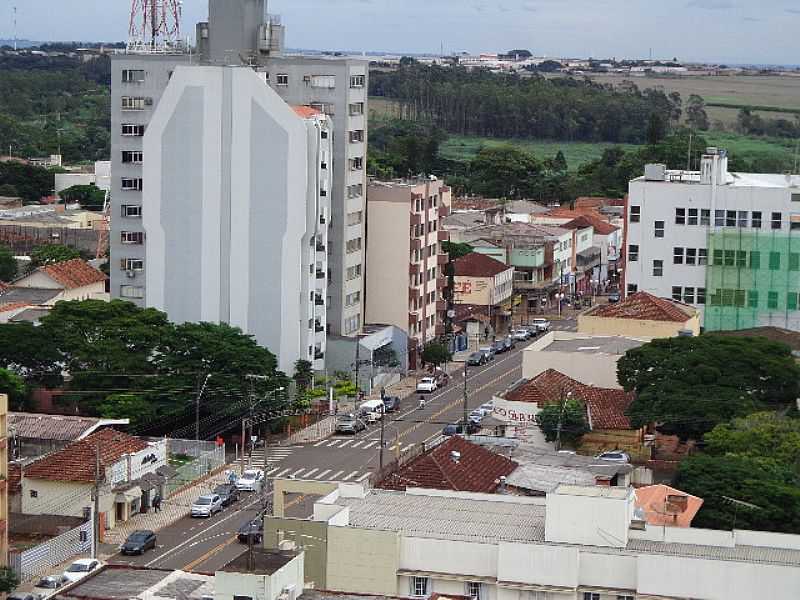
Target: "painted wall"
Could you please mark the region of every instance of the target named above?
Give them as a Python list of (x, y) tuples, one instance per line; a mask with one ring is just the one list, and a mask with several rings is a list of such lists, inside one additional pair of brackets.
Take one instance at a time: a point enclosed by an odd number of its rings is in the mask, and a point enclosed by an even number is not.
[(326, 577), (328, 546), (328, 523), (289, 518), (267, 517), (264, 523), (264, 548), (278, 548), (281, 541), (288, 540), (295, 542), (297, 551), (304, 551), (304, 578), (307, 586), (326, 590)]
[(691, 330), (695, 336), (700, 335), (700, 324), (699, 313), (683, 323), (664, 321), (658, 321), (599, 317), (584, 313), (578, 315), (577, 332), (583, 334), (610, 336), (616, 335), (630, 337), (650, 339), (676, 337), (681, 330)]
[(400, 559), (399, 568), (403, 570), (440, 573), (457, 574), (478, 577), (494, 577), (497, 572), (497, 546), (490, 544), (482, 544), (450, 540), (439, 540), (427, 538), (403, 536), (400, 542)]
[(577, 547), (556, 546), (532, 544), (500, 543), (498, 553), (498, 561), (497, 579), (501, 581), (529, 584), (576, 587), (578, 582), (579, 556), (579, 551)]
[(454, 276), (454, 302), (458, 304), (474, 304), (483, 306), (487, 306), (491, 304), (493, 293), (493, 278), (487, 277), (476, 277)]
[(523, 378), (530, 379), (549, 369), (555, 369), (585, 384), (605, 388), (618, 389), (622, 388), (617, 379), (617, 363), (622, 355), (617, 355), (598, 353), (593, 354), (549, 351), (538, 351), (531, 347), (523, 352)]
[(399, 567), (400, 537), (396, 532), (333, 526), (328, 529), (328, 542), (331, 550), (327, 555), (327, 571), (326, 589), (351, 593), (378, 594), (389, 596), (395, 596), (397, 587), (397, 571)]

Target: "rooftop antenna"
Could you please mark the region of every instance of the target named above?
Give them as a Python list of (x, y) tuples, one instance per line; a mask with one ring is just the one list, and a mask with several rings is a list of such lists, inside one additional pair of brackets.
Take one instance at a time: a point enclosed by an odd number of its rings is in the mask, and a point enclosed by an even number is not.
[(182, 0), (132, 0), (127, 51), (139, 53), (164, 53), (179, 50), (182, 46), (180, 27), (182, 12)]
[(798, 174), (798, 165), (800, 161), (800, 139), (796, 140), (794, 159), (794, 174)]
[(693, 138), (693, 132), (690, 132), (689, 137), (688, 149), (687, 154), (687, 165), (686, 170), (689, 171), (691, 170), (691, 157)]
[(18, 48), (17, 22), (17, 8), (15, 5), (13, 8), (13, 18), (14, 40), (14, 51), (16, 52)]

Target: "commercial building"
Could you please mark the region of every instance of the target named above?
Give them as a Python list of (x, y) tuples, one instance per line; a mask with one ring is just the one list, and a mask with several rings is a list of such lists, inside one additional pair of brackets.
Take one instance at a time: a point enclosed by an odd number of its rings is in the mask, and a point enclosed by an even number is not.
[(291, 540), (306, 548), (306, 580), (319, 589), (418, 598), (434, 595), (461, 595), (482, 600), (618, 600), (622, 599), (671, 600), (690, 598), (709, 600), (795, 599), (800, 585), (800, 536), (756, 531), (722, 531), (650, 525), (636, 509), (636, 495), (632, 488), (560, 485), (543, 498), (411, 488), (405, 491), (367, 490), (353, 483), (327, 486), (314, 482), (276, 481), (276, 495), (288, 492), (324, 494), (314, 505), (314, 515), (308, 519), (288, 518), (283, 515), (283, 501), (276, 498), (275, 516), (265, 519), (265, 546), (274, 547)]
[(645, 291), (659, 297), (668, 297), (693, 305), (700, 311), (702, 324), (707, 331), (744, 329), (765, 325), (800, 331), (800, 235), (800, 175), (730, 173), (725, 151), (709, 147), (701, 160), (701, 171), (669, 171), (662, 165), (646, 165), (644, 176), (630, 182), (626, 227), (626, 264), (624, 276), (627, 293)]
[(0, 489), (0, 566), (6, 566), (8, 563), (8, 535), (9, 525), (8, 521), (9, 509), (9, 501), (8, 497), (9, 487), (9, 468), (8, 453), (9, 449), (8, 436), (8, 396), (5, 394), (0, 394), (0, 480), (4, 483)]
[[(347, 251), (362, 241), (366, 182), (367, 96), (368, 73), (366, 60), (283, 55), (283, 28), (277, 18), (266, 14), (266, 0), (215, 0), (209, 2), (209, 21), (197, 27), (198, 54), (189, 54), (179, 43), (159, 44), (132, 40), (126, 52), (112, 56), (112, 181), (111, 297), (127, 299), (145, 307), (161, 301), (160, 289), (155, 297), (148, 287), (162, 275), (151, 278), (149, 260), (156, 255), (150, 247), (151, 233), (146, 225), (159, 222), (158, 215), (150, 215), (152, 203), (164, 194), (164, 187), (181, 188), (184, 199), (192, 192), (205, 200), (190, 207), (183, 205), (185, 221), (197, 220), (197, 204), (206, 209), (213, 189), (229, 191), (258, 183), (259, 173), (277, 169), (290, 158), (257, 163), (257, 155), (247, 146), (232, 146), (234, 137), (242, 143), (249, 138), (242, 128), (260, 127), (261, 137), (252, 136), (261, 151), (275, 143), (271, 156), (277, 156), (281, 141), (266, 134), (271, 126), (257, 111), (237, 119), (237, 129), (211, 130), (212, 115), (231, 114), (232, 105), (240, 95), (264, 98), (274, 93), (289, 105), (311, 107), (328, 117), (333, 146), (324, 165), (330, 187), (317, 190), (331, 208), (317, 223), (328, 228), (328, 242), (320, 245), (318, 263), (324, 263), (325, 294), (315, 301), (326, 308), (320, 326), (334, 334), (356, 334), (363, 323), (362, 304), (346, 306), (346, 298), (363, 293), (363, 251)], [(217, 86), (218, 98), (210, 91), (208, 80), (204, 90), (187, 91), (182, 105), (194, 105), (185, 113), (175, 110), (177, 89), (209, 77), (208, 67), (247, 67), (255, 77), (224, 70), (229, 78)], [(162, 165), (148, 156), (158, 148), (159, 137), (165, 148), (180, 149), (172, 158), (191, 179), (173, 182), (159, 181)], [(268, 231), (252, 231), (249, 264), (275, 254), (268, 242)], [(174, 74), (171, 108), (161, 109), (160, 126), (164, 135), (152, 134), (143, 141)], [(236, 233), (232, 227), (241, 226), (246, 215), (230, 210), (231, 222), (223, 220), (216, 235), (225, 240)], [(200, 166), (213, 163), (233, 165), (230, 181), (220, 179), (219, 168), (206, 173)], [(199, 255), (168, 257), (174, 266), (182, 259), (188, 261), (187, 269), (196, 273)], [(232, 269), (230, 280), (220, 284), (252, 289), (253, 282), (235, 280), (239, 267)], [(301, 287), (284, 285), (283, 291), (288, 301), (300, 302)], [(164, 252), (177, 242), (169, 229), (161, 237)], [(215, 299), (187, 294), (187, 302), (207, 305)], [(194, 127), (205, 132), (185, 138), (168, 137)], [(271, 190), (270, 186), (245, 190), (251, 199)], [(196, 96), (217, 101), (200, 109)], [(215, 320), (225, 320), (227, 315), (208, 309)], [(274, 96), (269, 97), (270, 112), (278, 110)], [(262, 212), (278, 202), (262, 202)], [(238, 325), (245, 319), (242, 309), (236, 315)], [(177, 284), (191, 282), (182, 272)], [(167, 124), (164, 115), (174, 113), (175, 120)], [(269, 314), (273, 307), (260, 307), (261, 313)], [(232, 155), (246, 162), (235, 163)], [(206, 246), (206, 254), (216, 251)]]
[[(320, 370), (324, 365), (328, 263), (327, 247), (332, 133), (328, 117), (307, 106), (293, 110), (251, 69), (243, 67), (177, 67), (152, 117), (144, 141), (144, 178), (150, 182), (142, 222), (147, 233), (145, 289), (129, 283), (120, 287), (121, 297), (146, 297), (147, 305), (165, 311), (175, 322), (224, 322), (238, 327), (277, 354), (280, 370), (291, 372), (296, 359), (310, 360)], [(145, 268), (143, 261), (134, 258), (120, 258), (131, 274)]]
[[(425, 344), (442, 334), (446, 307), (443, 291), (447, 283), (446, 268), (449, 258), (441, 244), (450, 238), (441, 226), (443, 218), (449, 214), (451, 191), (442, 181), (434, 178), (422, 178), (413, 180), (371, 181), (368, 188), (367, 242), (366, 316), (369, 322), (391, 324), (407, 331), (409, 336), (409, 359), (414, 369), (419, 351)], [(345, 300), (350, 304), (358, 302), (360, 294), (356, 292)], [(358, 251), (361, 245), (358, 237)]]
[(682, 302), (656, 297), (646, 292), (636, 292), (619, 303), (601, 304), (578, 315), (577, 333), (599, 336), (610, 336), (619, 335), (642, 339), (675, 337), (679, 335), (687, 335), (696, 336), (700, 334), (700, 321), (697, 309)]
[(511, 322), (513, 303), (514, 268), (483, 254), (472, 252), (454, 261), (454, 279), (453, 300), (456, 305), (467, 305), (482, 308), (488, 313), (492, 329), (499, 334), (507, 330)]

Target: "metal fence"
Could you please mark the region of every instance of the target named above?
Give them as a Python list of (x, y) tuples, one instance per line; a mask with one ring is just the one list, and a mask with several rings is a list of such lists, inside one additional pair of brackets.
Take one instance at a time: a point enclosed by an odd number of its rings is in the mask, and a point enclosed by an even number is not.
[(166, 496), (170, 495), (179, 489), (203, 477), (226, 463), (225, 445), (217, 446), (215, 442), (178, 439), (167, 439), (167, 450), (168, 458), (180, 455), (191, 458), (188, 462), (176, 467), (177, 472), (175, 476), (168, 479), (166, 485)]
[(89, 520), (83, 524), (45, 542), (22, 552), (9, 552), (9, 565), (17, 574), (22, 581), (30, 580), (45, 574), (54, 567), (77, 555), (90, 552), (93, 538), (93, 521)]

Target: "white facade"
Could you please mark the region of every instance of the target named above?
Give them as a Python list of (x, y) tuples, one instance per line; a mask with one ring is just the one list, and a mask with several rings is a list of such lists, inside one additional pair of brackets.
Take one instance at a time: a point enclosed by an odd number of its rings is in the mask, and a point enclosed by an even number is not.
[(78, 185), (94, 185), (100, 189), (106, 191), (110, 191), (112, 183), (111, 178), (111, 161), (96, 161), (94, 164), (94, 171), (91, 173), (74, 173), (68, 172), (55, 174), (55, 193), (58, 194), (65, 189)]
[[(647, 165), (647, 175), (630, 182), (627, 215), (625, 282), (626, 292), (645, 291), (657, 296), (678, 300), (694, 306), (700, 311), (704, 326), (706, 308), (720, 289), (713, 281), (709, 284), (709, 266), (716, 266), (711, 240), (720, 235), (742, 236), (741, 244), (730, 256), (731, 264), (748, 271), (753, 257), (751, 250), (758, 244), (793, 245), (800, 249), (800, 237), (795, 242), (800, 224), (800, 176), (728, 173), (725, 153), (710, 149), (703, 159), (701, 172), (666, 171), (662, 165)], [(734, 283), (731, 290), (742, 298), (739, 308), (749, 307), (754, 300), (751, 326), (773, 325), (800, 331), (800, 312), (791, 308), (783, 291), (772, 306), (767, 305), (767, 289), (758, 290), (759, 286), (738, 286)], [(783, 252), (775, 275), (786, 276), (792, 258)], [(768, 256), (761, 258), (761, 269), (767, 269)], [(789, 292), (798, 292), (790, 286)], [(751, 299), (752, 290), (757, 294)]]
[(180, 67), (176, 68), (144, 135), (144, 178), (150, 183), (144, 190), (143, 226), (147, 236), (145, 305), (163, 310), (175, 322), (223, 322), (240, 328), (278, 356), (279, 369), (290, 373), (296, 359), (316, 360), (321, 368), (325, 349), (325, 302), (327, 279), (327, 197), (331, 140), (326, 117), (319, 115), (303, 120), (252, 69), (236, 67)]

